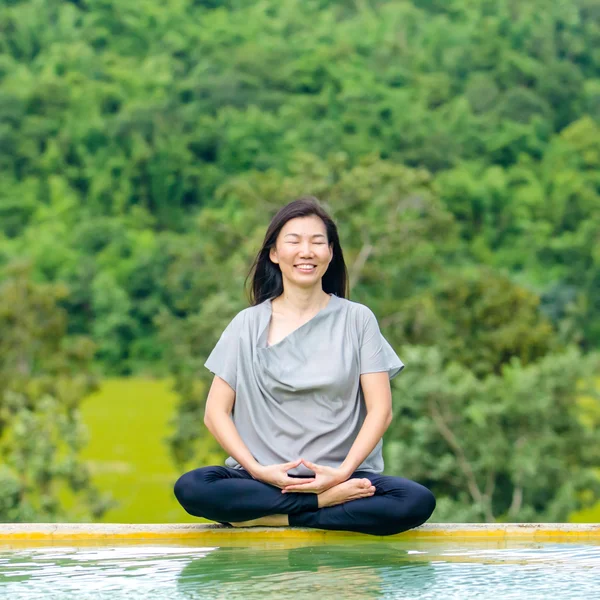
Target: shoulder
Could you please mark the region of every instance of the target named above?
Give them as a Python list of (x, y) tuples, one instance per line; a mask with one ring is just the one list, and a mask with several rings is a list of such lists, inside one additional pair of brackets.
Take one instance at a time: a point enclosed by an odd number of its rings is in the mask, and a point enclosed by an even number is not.
[(377, 321), (376, 317), (372, 310), (367, 306), (358, 302), (343, 298), (340, 298), (340, 304), (346, 311), (349, 319), (356, 327), (361, 328), (367, 323), (373, 320)]
[(343, 298), (339, 298), (341, 304), (345, 306), (346, 309), (349, 313), (361, 316), (367, 316), (374, 315), (373, 311), (367, 306), (358, 302), (351, 300)]
[(260, 317), (264, 312), (264, 307), (262, 303), (258, 305), (252, 306), (243, 309), (238, 312), (229, 323), (228, 328), (237, 329), (242, 329), (246, 327), (252, 326), (252, 324), (258, 321)]

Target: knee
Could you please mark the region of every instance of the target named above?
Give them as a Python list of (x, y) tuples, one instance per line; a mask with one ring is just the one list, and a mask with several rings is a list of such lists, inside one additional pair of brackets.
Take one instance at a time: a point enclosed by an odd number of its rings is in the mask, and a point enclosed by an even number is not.
[(434, 494), (427, 488), (421, 485), (415, 502), (414, 513), (415, 521), (418, 523), (412, 526), (416, 527), (426, 522), (432, 515), (436, 507), (436, 500)]
[(436, 505), (436, 500), (432, 492), (427, 488), (412, 481), (413, 484), (410, 490), (410, 499), (402, 510), (397, 513), (396, 518), (389, 519), (387, 535), (393, 535), (419, 526), (426, 522), (434, 512)]
[(202, 504), (204, 499), (208, 497), (205, 490), (205, 485), (208, 483), (207, 478), (210, 467), (196, 469), (186, 473), (179, 477), (174, 486), (174, 494), (178, 501), (187, 512), (193, 505), (195, 513), (198, 509), (200, 504)]
[(193, 476), (193, 472), (188, 472), (179, 477), (174, 486), (174, 494), (180, 504), (185, 507), (193, 497), (197, 496), (197, 485), (194, 477)]

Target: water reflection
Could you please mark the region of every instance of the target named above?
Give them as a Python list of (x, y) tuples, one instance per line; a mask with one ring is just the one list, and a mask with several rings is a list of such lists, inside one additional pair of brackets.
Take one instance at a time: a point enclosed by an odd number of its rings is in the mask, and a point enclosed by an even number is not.
[(267, 541), (244, 546), (245, 540), (229, 540), (226, 547), (200, 545), (196, 542), (121, 544), (113, 542), (108, 546), (99, 542), (72, 546), (48, 545), (0, 550), (0, 599), (25, 600), (164, 600), (252, 599), (271, 600), (287, 598), (318, 600), (361, 598), (439, 600), (463, 600), (473, 598), (480, 600), (531, 600), (597, 598), (600, 569), (600, 546), (592, 543), (470, 543), (449, 540), (443, 543), (370, 541), (358, 538), (335, 544), (305, 540)]
[(318, 594), (323, 597), (364, 598), (382, 598), (391, 578), (394, 582), (395, 598), (413, 598), (432, 586), (435, 578), (435, 571), (428, 561), (393, 544), (378, 542), (358, 545), (340, 544), (316, 545), (291, 548), (217, 548), (203, 557), (193, 561), (184, 568), (178, 578), (177, 587), (181, 596), (190, 599), (204, 598), (281, 597), (287, 594), (297, 598), (307, 598)]

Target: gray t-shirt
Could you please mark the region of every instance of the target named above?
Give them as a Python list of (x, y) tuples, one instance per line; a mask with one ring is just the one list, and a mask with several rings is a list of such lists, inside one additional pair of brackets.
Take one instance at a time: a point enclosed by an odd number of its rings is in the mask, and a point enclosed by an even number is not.
[[(210, 371), (226, 381), (236, 393), (232, 419), (242, 439), (259, 464), (266, 465), (283, 463), (303, 458), (321, 465), (337, 467), (344, 461), (366, 417), (366, 408), (360, 382), (360, 374), (387, 371), (391, 379), (403, 369), (404, 365), (381, 333), (374, 313), (366, 306), (332, 294), (329, 303), (311, 319), (274, 345), (267, 346), (268, 330), (272, 312), (271, 299), (240, 311), (227, 326), (205, 364)], [(357, 470), (379, 473), (383, 472), (382, 439)], [(301, 465), (289, 474), (306, 475), (313, 473)], [(236, 468), (243, 468), (230, 456), (224, 464)]]

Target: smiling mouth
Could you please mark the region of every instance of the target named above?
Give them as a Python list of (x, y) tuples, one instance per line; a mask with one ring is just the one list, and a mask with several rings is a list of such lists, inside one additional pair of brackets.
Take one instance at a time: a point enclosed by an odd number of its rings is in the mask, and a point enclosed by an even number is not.
[(316, 265), (304, 266), (295, 265), (294, 268), (298, 269), (300, 271), (306, 273), (310, 273), (312, 272), (316, 269)]

